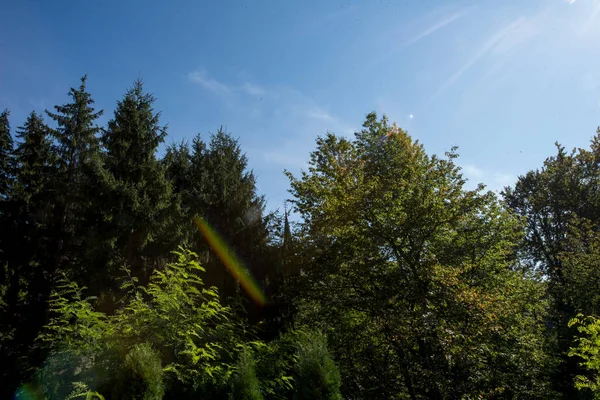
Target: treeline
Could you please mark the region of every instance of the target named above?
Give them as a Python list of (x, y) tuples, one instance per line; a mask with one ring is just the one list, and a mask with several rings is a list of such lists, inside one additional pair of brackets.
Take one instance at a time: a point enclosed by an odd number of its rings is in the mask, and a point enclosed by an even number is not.
[(371, 112), (352, 140), (331, 133), (318, 138), (307, 169), (297, 176), (288, 173), (292, 207), (300, 214), (300, 223), (290, 224), (287, 210), (268, 212), (238, 141), (222, 129), (207, 137), (169, 145), (161, 158), (157, 150), (168, 134), (153, 106), (154, 98), (138, 80), (123, 95), (106, 126), (97, 125), (103, 111), (97, 110), (82, 78), (80, 87), (70, 89), (67, 103), (41, 114), (33, 111), (18, 129), (10, 130), (8, 109), (0, 115), (0, 398), (213, 399), (516, 399), (593, 398), (600, 394), (600, 323), (596, 320), (600, 303), (600, 132), (589, 148), (567, 152), (562, 147), (536, 171), (531, 171), (498, 196), (482, 187), (468, 191), (453, 149), (441, 157), (427, 154), (421, 145), (400, 128)]

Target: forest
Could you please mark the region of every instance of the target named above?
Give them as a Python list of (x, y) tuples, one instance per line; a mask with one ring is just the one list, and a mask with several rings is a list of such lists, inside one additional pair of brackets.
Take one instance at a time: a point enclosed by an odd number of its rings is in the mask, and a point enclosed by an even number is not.
[(103, 127), (98, 122), (104, 111), (97, 109), (84, 78), (66, 94), (63, 105), (31, 112), (25, 121), (12, 121), (9, 109), (0, 113), (0, 398), (9, 399), (410, 399), (600, 399), (600, 129), (586, 148), (568, 150), (556, 142), (556, 153), (497, 195), (482, 184), (471, 190), (459, 167), (457, 147), (441, 155), (428, 154), (422, 144), (385, 116), (370, 112), (353, 138), (320, 131), (306, 169), (299, 174), (283, 171), (289, 179), (289, 199), (284, 209), (268, 210), (236, 135), (223, 129), (169, 145), (166, 125), (154, 106), (155, 98), (138, 79), (123, 94)]

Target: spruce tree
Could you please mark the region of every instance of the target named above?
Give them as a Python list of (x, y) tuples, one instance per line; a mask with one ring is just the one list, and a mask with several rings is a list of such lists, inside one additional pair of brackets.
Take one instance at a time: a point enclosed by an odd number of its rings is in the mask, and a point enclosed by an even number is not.
[(7, 199), (11, 178), (13, 173), (12, 162), (13, 142), (10, 130), (10, 126), (8, 118), (10, 114), (8, 110), (4, 110), (0, 115), (0, 200)]
[(190, 244), (194, 233), (194, 228), (191, 223), (189, 202), (191, 182), (191, 159), (190, 148), (186, 141), (178, 144), (173, 144), (167, 147), (162, 163), (165, 169), (165, 177), (170, 183), (172, 188), (169, 224), (167, 231), (172, 239), (172, 243), (183, 244)]
[(54, 229), (55, 245), (52, 253), (55, 273), (68, 264), (71, 272), (81, 275), (86, 274), (81, 262), (81, 250), (86, 235), (90, 229), (83, 217), (93, 207), (93, 199), (89, 192), (96, 184), (100, 160), (99, 141), (97, 136), (100, 130), (95, 121), (104, 113), (93, 108), (94, 101), (86, 89), (87, 76), (83, 76), (79, 88), (71, 88), (69, 95), (73, 101), (64, 105), (54, 107), (55, 112), (46, 111), (47, 115), (56, 122), (57, 127), (52, 130), (55, 141), (54, 151), (58, 157), (57, 172), (54, 187), (55, 198)]
[(164, 141), (167, 129), (159, 124), (160, 114), (153, 111), (154, 96), (144, 92), (142, 80), (137, 80), (118, 103), (114, 115), (102, 137), (102, 141), (105, 147), (104, 166), (107, 172), (105, 183), (111, 224), (111, 231), (114, 238), (114, 251), (117, 258), (115, 263), (123, 262), (129, 265), (136, 276), (147, 276), (149, 271), (143, 271), (144, 259), (154, 262), (162, 254), (168, 254), (170, 248), (163, 246), (169, 241), (165, 234), (171, 197), (171, 187), (165, 176), (164, 166), (156, 159), (155, 154), (160, 143)]
[[(194, 141), (192, 156), (192, 175), (194, 184), (191, 208), (199, 214), (220, 234), (257, 281), (264, 283), (265, 269), (263, 258), (266, 249), (268, 233), (266, 225), (267, 219), (264, 214), (264, 199), (256, 194), (256, 179), (252, 171), (247, 170), (247, 157), (242, 152), (237, 140), (221, 128), (211, 137), (208, 147), (197, 137)], [(207, 268), (211, 282), (219, 287), (225, 297), (235, 296), (239, 293), (236, 281), (217, 257), (212, 253)]]
[(0, 229), (4, 232), (0, 234), (0, 268), (4, 264), (2, 261), (5, 256), (6, 249), (8, 248), (5, 241), (7, 238), (5, 234), (10, 228), (9, 213), (9, 188), (13, 173), (13, 141), (10, 131), (10, 127), (8, 118), (9, 114), (9, 110), (4, 110), (0, 115)]
[(21, 279), (28, 282), (34, 292), (43, 291), (40, 286), (46, 286), (48, 277), (52, 267), (52, 260), (48, 257), (52, 252), (52, 242), (53, 230), (52, 221), (55, 202), (53, 186), (56, 178), (56, 168), (58, 159), (52, 149), (52, 144), (50, 128), (45, 124), (41, 115), (33, 111), (28, 117), (24, 125), (17, 130), (18, 145), (15, 150), (16, 172), (12, 196), (14, 212), (12, 216), (14, 229), (13, 234), (14, 244), (11, 248), (14, 254), (13, 260), (21, 258)]
[[(11, 297), (10, 288), (15, 276), (13, 263), (7, 263), (13, 254), (10, 250), (12, 242), (10, 232), (12, 231), (11, 204), (9, 197), (9, 189), (13, 172), (12, 164), (13, 150), (13, 144), (8, 117), (10, 111), (4, 110), (0, 115), (0, 357), (3, 361), (0, 367), (0, 383), (8, 382), (15, 377), (12, 365), (18, 354), (18, 350), (15, 345), (15, 327), (10, 298)], [(1, 390), (0, 395), (12, 393)]]
[(41, 116), (32, 112), (23, 126), (17, 129), (17, 144), (14, 152), (15, 172), (9, 200), (6, 201), (5, 214), (0, 230), (2, 254), (0, 264), (6, 266), (3, 272), (4, 304), (0, 318), (3, 322), (1, 331), (12, 335), (3, 336), (2, 351), (0, 357), (3, 361), (2, 375), (7, 377), (7, 382), (18, 381), (19, 374), (27, 369), (27, 365), (19, 362), (28, 351), (38, 330), (44, 322), (45, 306), (45, 296), (49, 288), (48, 275), (52, 268), (52, 261), (50, 257), (53, 231), (50, 224), (53, 208), (53, 199), (50, 185), (54, 179), (53, 168), (57, 162), (52, 152), (49, 128), (44, 123)]
[[(17, 130), (17, 137), (19, 141), (15, 151), (15, 159), (17, 167), (14, 195), (25, 203), (36, 202), (38, 196), (45, 190), (47, 191), (53, 180), (53, 173), (56, 166), (57, 159), (52, 150), (52, 139), (50, 135), (50, 128), (43, 122), (43, 117), (34, 111), (28, 117), (24, 125)], [(32, 219), (37, 217), (33, 214)]]

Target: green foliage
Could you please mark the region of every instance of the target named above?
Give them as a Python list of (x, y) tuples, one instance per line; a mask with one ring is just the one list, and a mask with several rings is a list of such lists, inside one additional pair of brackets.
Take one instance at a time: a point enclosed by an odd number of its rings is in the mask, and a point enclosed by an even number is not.
[[(102, 111), (96, 111), (84, 77), (79, 87), (70, 89), (68, 102), (48, 113), (50, 126), (34, 111), (12, 137), (6, 110), (0, 114), (0, 398), (72, 398), (190, 398), (367, 398), (403, 399), (492, 398), (585, 398), (599, 391), (599, 352), (600, 260), (600, 129), (589, 148), (566, 152), (562, 147), (538, 169), (520, 177), (514, 188), (506, 188), (503, 202), (482, 187), (467, 191), (454, 148), (443, 157), (433, 156), (399, 127), (371, 112), (353, 140), (330, 133), (318, 139), (307, 170), (296, 177), (288, 173), (299, 222), (290, 221), (288, 210), (268, 214), (238, 140), (220, 128), (206, 143), (200, 137), (167, 147), (161, 160), (157, 154), (167, 132), (140, 80), (127, 90), (105, 127), (96, 126)], [(251, 273), (266, 296), (267, 304), (254, 304), (191, 221), (200, 215)]]
[(102, 203), (98, 205), (103, 211), (103, 219), (107, 222), (102, 228), (109, 234), (107, 240), (108, 248), (100, 248), (104, 251), (114, 250), (117, 259), (106, 260), (113, 268), (123, 259), (135, 275), (146, 279), (151, 272), (141, 270), (155, 265), (159, 258), (175, 248), (162, 247), (163, 242), (169, 240), (162, 235), (168, 219), (169, 201), (171, 197), (171, 185), (165, 178), (163, 165), (156, 159), (155, 154), (159, 145), (163, 142), (166, 135), (166, 129), (159, 124), (159, 113), (154, 112), (153, 105), (155, 98), (150, 94), (144, 92), (142, 80), (137, 80), (118, 103), (114, 114), (101, 138), (105, 150), (103, 160), (105, 172), (102, 177)]
[[(10, 126), (8, 118), (10, 114), (8, 110), (5, 110), (0, 113), (0, 201), (1, 201), (7, 198), (12, 176), (14, 172), (12, 163), (13, 157), (13, 140), (10, 131)], [(2, 212), (0, 208), (0, 213)]]
[(44, 123), (41, 116), (32, 112), (23, 126), (17, 129), (17, 141), (14, 156), (15, 171), (9, 197), (1, 201), (0, 212), (0, 257), (2, 290), (5, 307), (0, 307), (2, 325), (0, 329), (3, 333), (0, 348), (0, 358), (12, 368), (2, 369), (3, 381), (9, 382), (20, 381), (16, 377), (28, 369), (26, 358), (29, 354), (32, 342), (44, 322), (50, 275), (52, 264), (51, 254), (55, 251), (53, 233), (54, 195), (52, 190), (55, 176), (56, 158), (51, 148), (50, 130)]
[(230, 399), (235, 400), (262, 400), (263, 396), (261, 392), (260, 383), (256, 375), (255, 368), (255, 362), (250, 351), (246, 349), (241, 352), (238, 358), (235, 371), (232, 376)]
[(574, 358), (566, 357), (573, 340), (574, 329), (568, 329), (568, 321), (578, 313), (587, 315), (596, 314), (599, 300), (595, 298), (600, 287), (597, 275), (596, 260), (600, 211), (600, 197), (597, 188), (600, 181), (600, 129), (588, 149), (579, 149), (568, 152), (557, 143), (557, 154), (546, 159), (542, 168), (532, 171), (520, 177), (514, 188), (505, 188), (504, 197), (506, 202), (526, 223), (525, 235), (520, 250), (520, 258), (525, 265), (532, 269), (539, 269), (547, 278), (547, 294), (550, 299), (548, 321), (549, 330), (546, 334), (546, 342), (557, 363), (552, 379), (556, 389), (569, 399), (581, 395), (573, 388), (572, 381), (581, 371)]
[(281, 335), (276, 339), (263, 346), (259, 346), (255, 353), (257, 375), (262, 384), (264, 394), (267, 399), (288, 399), (292, 397), (294, 386), (294, 379), (293, 374), (296, 361), (297, 344), (302, 332), (301, 330), (291, 330)]
[(97, 392), (90, 390), (86, 384), (82, 382), (73, 382), (73, 386), (74, 388), (72, 392), (64, 400), (73, 400), (77, 399), (94, 400), (94, 399), (103, 400), (106, 398)]
[(164, 394), (163, 373), (160, 356), (147, 342), (142, 344), (134, 345), (125, 358), (119, 378), (119, 388), (117, 397), (121, 399), (161, 400)]
[(304, 336), (298, 344), (297, 359), (295, 371), (296, 378), (294, 399), (301, 400), (315, 399), (332, 400), (339, 400), (342, 398), (340, 392), (340, 374), (327, 348), (327, 340), (325, 335), (321, 333), (315, 333)]
[(190, 144), (183, 143), (169, 147), (163, 160), (168, 178), (175, 186), (177, 193), (172, 204), (174, 219), (180, 226), (170, 228), (173, 237), (177, 237), (190, 244), (191, 249), (202, 255), (204, 264), (207, 270), (206, 281), (210, 286), (217, 287), (226, 304), (243, 304), (244, 308), (236, 307), (236, 313), (241, 314), (253, 323), (258, 323), (266, 311), (256, 305), (246, 296), (219, 257), (209, 245), (205, 237), (192, 226), (191, 221), (199, 215), (221, 236), (228, 245), (228, 249), (236, 254), (237, 258), (243, 261), (244, 266), (261, 285), (264, 290), (272, 277), (276, 263), (273, 256), (274, 250), (269, 240), (269, 228), (272, 215), (265, 215), (264, 199), (256, 193), (256, 180), (254, 174), (247, 167), (248, 161), (241, 149), (237, 140), (221, 128), (205, 143), (199, 135), (195, 136)]
[(64, 277), (58, 283), (56, 290), (51, 294), (49, 310), (52, 317), (39, 337), (37, 346), (48, 351), (44, 365), (36, 373), (36, 381), (43, 389), (46, 397), (50, 399), (59, 399), (65, 397), (69, 392), (72, 382), (81, 382), (94, 388), (98, 388), (110, 374), (111, 365), (104, 362), (111, 345), (107, 339), (115, 333), (107, 317), (103, 313), (95, 311), (91, 303), (92, 298), (84, 297), (85, 288), (81, 288), (75, 283)]
[(595, 399), (600, 399), (600, 320), (595, 317), (585, 317), (579, 313), (577, 316), (569, 321), (569, 327), (576, 326), (580, 336), (575, 339), (574, 344), (569, 351), (568, 355), (571, 357), (578, 357), (580, 365), (585, 368), (586, 375), (577, 375), (575, 378), (575, 387), (579, 390), (589, 389), (593, 394)]
[(326, 327), (334, 356), (340, 367), (345, 394), (367, 398), (381, 396), (388, 399), (401, 396), (420, 397), (543, 396), (546, 390), (543, 378), (545, 362), (541, 332), (544, 312), (540, 282), (515, 269), (515, 249), (519, 238), (520, 222), (500, 205), (493, 193), (463, 189), (464, 181), (453, 159), (457, 157), (453, 150), (445, 159), (427, 155), (422, 147), (399, 128), (371, 113), (353, 142), (331, 134), (317, 140), (317, 150), (312, 153), (308, 171), (298, 179), (289, 174), (296, 207), (304, 219), (304, 275), (309, 288), (305, 294), (300, 316), (307, 324)]
[(181, 249), (176, 255), (177, 261), (169, 264), (162, 270), (155, 270), (147, 286), (138, 286), (136, 277), (127, 276), (122, 286), (129, 293), (123, 300), (123, 307), (110, 317), (93, 309), (90, 298), (83, 298), (83, 289), (73, 282), (63, 280), (51, 297), (52, 318), (39, 338), (40, 346), (51, 351), (46, 364), (39, 374), (39, 380), (53, 399), (59, 393), (63, 393), (71, 381), (82, 381), (94, 388), (110, 388), (121, 382), (117, 387), (135, 390), (142, 385), (148, 398), (159, 398), (162, 394), (162, 364), (167, 377), (165, 384), (174, 387), (182, 385), (194, 391), (208, 387), (225, 388), (232, 371), (229, 362), (242, 332), (241, 325), (230, 319), (231, 311), (220, 304), (216, 289), (206, 287), (198, 274), (204, 270), (196, 261), (194, 253)]
[(176, 255), (178, 261), (168, 264), (164, 270), (155, 270), (147, 287), (131, 287), (131, 302), (116, 315), (122, 342), (137, 343), (147, 341), (160, 349), (172, 362), (165, 366), (165, 370), (177, 380), (195, 389), (207, 384), (224, 386), (231, 372), (229, 366), (223, 362), (223, 357), (227, 358), (227, 352), (234, 349), (239, 327), (236, 322), (231, 320), (231, 310), (221, 304), (216, 289), (205, 287), (199, 275), (204, 270), (195, 259), (197, 257), (194, 253), (181, 249)]
[[(117, 104), (113, 117), (103, 129), (95, 124), (103, 112), (96, 109), (83, 77), (79, 86), (69, 91), (69, 101), (46, 112), (51, 125), (46, 125), (40, 115), (33, 111), (17, 132), (18, 141), (14, 150), (6, 111), (0, 121), (0, 181), (10, 182), (10, 192), (2, 189), (0, 213), (0, 322), (0, 350), (2, 383), (0, 397), (10, 397), (20, 382), (29, 380), (34, 370), (49, 371), (63, 363), (84, 364), (80, 372), (94, 375), (92, 388), (112, 379), (110, 371), (127, 354), (127, 347), (141, 342), (126, 325), (150, 327), (139, 332), (151, 332), (152, 344), (161, 354), (166, 370), (165, 382), (174, 387), (174, 382), (192, 392), (208, 385), (226, 392), (231, 363), (238, 350), (231, 329), (242, 330), (229, 308), (214, 309), (220, 300), (214, 287), (238, 306), (235, 311), (258, 324), (264, 316), (264, 309), (241, 300), (239, 287), (191, 223), (196, 214), (205, 216), (262, 285), (266, 285), (275, 249), (269, 242), (268, 222), (262, 197), (256, 194), (256, 182), (237, 141), (221, 129), (212, 137), (208, 146), (198, 137), (174, 153), (168, 151), (163, 160), (158, 159), (158, 148), (166, 136), (166, 130), (159, 122), (160, 113), (153, 111), (154, 97), (143, 90), (142, 82), (138, 80)], [(187, 291), (183, 297), (176, 283), (168, 283), (170, 267), (164, 267), (170, 253), (180, 244), (185, 244), (201, 254), (209, 273), (199, 295)], [(86, 311), (101, 312), (112, 333), (103, 334), (84, 322)], [(44, 334), (74, 342), (88, 340), (82, 347), (101, 342), (90, 354), (51, 341), (41, 341)], [(123, 263), (138, 287), (126, 293), (117, 283)], [(74, 299), (64, 286), (64, 277), (97, 299)], [(60, 331), (59, 326), (68, 326), (68, 314), (84, 328), (80, 336)], [(62, 315), (49, 307), (67, 307), (50, 298), (51, 293), (61, 294), (74, 306)], [(57, 379), (63, 396), (74, 368), (68, 367)], [(151, 277), (155, 269), (166, 275), (162, 282)], [(195, 368), (208, 359), (215, 361), (209, 368)], [(186, 305), (182, 312), (169, 296)], [(49, 325), (40, 337), (40, 330), (45, 324)], [(38, 335), (40, 345), (32, 345)], [(160, 314), (166, 309), (167, 318)]]
[[(82, 279), (88, 266), (83, 261), (81, 249), (87, 241), (90, 221), (85, 219), (94, 208), (94, 197), (89, 195), (97, 185), (100, 166), (100, 144), (97, 136), (102, 129), (96, 125), (97, 119), (103, 115), (103, 110), (97, 111), (93, 108), (94, 102), (86, 87), (87, 76), (83, 76), (79, 87), (68, 91), (72, 102), (54, 107), (55, 112), (46, 111), (47, 115), (57, 124), (51, 131), (53, 138), (53, 152), (56, 156), (56, 169), (53, 175), (52, 191), (53, 195), (52, 201), (53, 205), (51, 229), (52, 233), (48, 261), (44, 267), (48, 269), (48, 278), (51, 283), (60, 271), (67, 272), (72, 276)], [(46, 300), (51, 288), (49, 284), (41, 290)]]

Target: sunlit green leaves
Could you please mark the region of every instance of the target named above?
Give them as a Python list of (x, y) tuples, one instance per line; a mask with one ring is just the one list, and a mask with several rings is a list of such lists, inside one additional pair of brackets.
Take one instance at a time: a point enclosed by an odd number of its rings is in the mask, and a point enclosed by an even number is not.
[[(520, 222), (500, 205), (495, 196), (481, 189), (466, 191), (460, 169), (453, 161), (457, 157), (453, 149), (445, 159), (427, 155), (422, 146), (398, 127), (370, 113), (354, 142), (331, 134), (318, 140), (307, 170), (297, 179), (289, 173), (295, 205), (304, 219), (304, 269), (310, 290), (305, 294), (300, 316), (309, 324), (325, 327), (340, 365), (346, 392), (363, 397), (382, 396), (389, 399), (400, 395), (438, 397), (513, 395), (528, 396), (543, 389), (539, 371), (530, 360), (535, 358), (543, 364), (540, 320), (524, 310), (530, 302), (536, 304), (535, 313), (543, 314), (539, 282), (514, 270), (516, 245), (520, 234)], [(508, 371), (499, 381), (499, 370)]]

